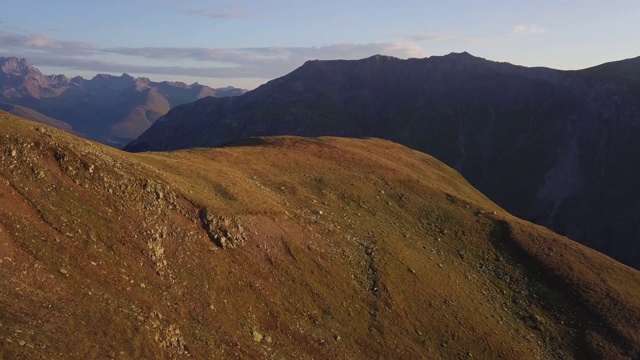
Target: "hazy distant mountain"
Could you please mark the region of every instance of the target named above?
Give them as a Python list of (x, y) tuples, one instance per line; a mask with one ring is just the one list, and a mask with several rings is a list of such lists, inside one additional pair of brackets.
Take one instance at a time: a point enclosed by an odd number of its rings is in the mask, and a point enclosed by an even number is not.
[(637, 359), (640, 351), (640, 272), (553, 232), (510, 215), (469, 185), (456, 171), (427, 155), (381, 139), (306, 138), (288, 137), (254, 139), (220, 149), (196, 149), (136, 156), (0, 112), (0, 359), (576, 359)]
[(16, 109), (30, 108), (34, 113), (16, 112), (16, 114), (37, 121), (42, 117), (29, 115), (39, 112), (47, 117), (66, 123), (76, 132), (84, 136), (113, 146), (120, 147), (138, 136), (145, 130), (159, 117), (167, 112), (171, 107), (209, 96), (221, 97), (239, 95), (246, 91), (231, 87), (215, 89), (195, 83), (191, 85), (177, 82), (153, 82), (145, 78), (134, 78), (126, 74), (115, 76), (100, 74), (89, 80), (80, 77), (68, 78), (63, 75), (44, 75), (24, 59), (0, 58), (0, 101), (21, 107)]
[(446, 56), (404, 60), (382, 56), (355, 61), (310, 61), (288, 75), (270, 82), (240, 97), (220, 99), (207, 98), (175, 108), (126, 148), (131, 151), (164, 150), (201, 146), (218, 146), (249, 136), (280, 135), (374, 137), (389, 139), (435, 156), (459, 171), (476, 187), (510, 212), (548, 227), (640, 269), (640, 105), (640, 57), (577, 71), (562, 71), (545, 68), (530, 68), (485, 60), (466, 53), (453, 53)]

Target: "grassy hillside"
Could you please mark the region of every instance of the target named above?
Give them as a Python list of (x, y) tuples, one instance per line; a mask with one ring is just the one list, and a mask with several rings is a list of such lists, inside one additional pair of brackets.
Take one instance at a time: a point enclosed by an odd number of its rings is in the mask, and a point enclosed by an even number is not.
[(50, 359), (55, 358), (286, 358), (295, 359), (334, 358), (504, 358), (511, 359), (622, 358), (640, 355), (640, 272), (545, 229), (510, 216), (469, 185), (458, 173), (430, 157), (385, 140), (281, 137), (253, 139), (221, 149), (195, 149), (166, 153), (130, 154), (65, 134), (61, 131), (0, 112), (0, 278), (0, 358)]
[(203, 99), (174, 108), (124, 149), (130, 151), (162, 151), (200, 147), (218, 147), (253, 136), (326, 136), (383, 138), (431, 155), (460, 172), (473, 185), (510, 213), (551, 229), (640, 270), (640, 193), (637, 185), (640, 179), (640, 103), (640, 57), (575, 71), (563, 71), (544, 68), (530, 68), (495, 62), (462, 53), (444, 56), (403, 60), (382, 55), (359, 60), (325, 60), (309, 61), (289, 74), (271, 81), (240, 97)]
[(70, 133), (74, 133), (72, 127), (68, 124), (62, 121), (48, 117), (32, 109), (25, 107), (4, 102), (0, 101), (0, 110), (5, 111), (22, 118), (41, 123), (63, 130)]

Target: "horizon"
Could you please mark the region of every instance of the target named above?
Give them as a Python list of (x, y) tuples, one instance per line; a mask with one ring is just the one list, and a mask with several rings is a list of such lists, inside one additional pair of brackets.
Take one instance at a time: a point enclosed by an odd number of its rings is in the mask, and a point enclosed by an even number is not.
[(445, 3), (411, 0), (393, 3), (357, 0), (342, 2), (303, 0), (231, 1), (194, 0), (187, 2), (172, 0), (137, 0), (130, 2), (87, 3), (76, 0), (66, 0), (55, 4), (41, 0), (32, 0), (30, 6), (41, 11), (25, 11), (23, 1), (1, 0), (4, 16), (0, 18), (0, 56), (25, 58), (44, 74), (60, 74), (90, 78), (98, 74), (120, 75), (125, 73), (135, 77), (146, 77), (153, 81), (178, 81), (190, 84), (195, 82), (216, 88), (230, 86), (251, 89), (293, 71), (308, 60), (360, 59), (379, 54), (405, 59), (420, 58), (465, 52), (490, 60), (531, 67), (546, 67), (561, 70), (575, 70), (639, 56), (633, 44), (640, 43), (640, 3), (632, 1), (532, 1), (521, 3), (495, 0), (479, 3), (459, 0)]
[[(197, 85), (204, 85), (215, 89), (234, 88), (251, 91), (269, 81), (276, 79), (267, 79), (264, 83), (260, 83), (251, 88), (231, 85), (222, 85), (216, 86), (201, 82), (203, 78), (194, 78), (195, 80), (191, 82), (183, 80), (190, 77), (181, 77), (178, 75), (168, 75), (163, 78), (162, 75), (152, 74), (132, 74), (125, 72), (120, 73), (112, 72), (105, 72), (93, 73), (89, 71), (81, 71), (77, 73), (46, 73), (39, 67), (32, 63), (29, 59), (21, 57), (0, 54), (0, 58), (15, 58), (28, 61), (27, 62), (32, 66), (39, 70), (44, 76), (56, 76), (61, 75), (71, 79), (75, 77), (81, 77), (86, 80), (90, 80), (100, 75), (106, 75), (116, 77), (128, 76), (137, 79), (146, 79), (156, 83), (165, 82), (179, 82), (190, 86)], [(579, 69), (558, 69), (542, 66), (527, 66), (530, 67), (542, 67), (560, 71), (565, 71), (582, 70), (612, 62), (621, 61), (635, 58), (615, 59), (602, 63), (595, 64)], [(482, 58), (463, 50), (462, 52), (453, 52), (441, 55), (433, 55), (418, 59), (425, 59), (433, 57), (438, 57), (456, 54), (466, 53), (477, 58)], [(390, 55), (374, 54), (368, 57), (357, 59), (347, 59), (350, 61), (356, 61), (375, 56), (388, 56)], [(348, 60), (346, 59), (327, 59), (321, 61), (342, 60)], [(484, 59), (489, 61), (500, 62), (499, 60), (489, 59)], [(401, 60), (406, 60), (411, 58), (403, 59), (391, 56), (389, 56)], [(520, 64), (516, 64), (508, 63), (517, 66), (525, 66)], [(289, 73), (281, 75), (284, 76)]]

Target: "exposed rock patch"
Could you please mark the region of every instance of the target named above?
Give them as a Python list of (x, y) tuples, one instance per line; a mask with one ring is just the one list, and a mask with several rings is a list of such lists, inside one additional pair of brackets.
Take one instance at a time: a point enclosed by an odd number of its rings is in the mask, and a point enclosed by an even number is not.
[(169, 323), (168, 319), (164, 318), (162, 314), (154, 310), (151, 313), (149, 317), (149, 322), (152, 328), (156, 331), (155, 335), (155, 339), (161, 347), (168, 349), (171, 352), (180, 355), (189, 355), (184, 338), (183, 337), (179, 328), (174, 324)]
[(203, 228), (207, 233), (208, 237), (219, 247), (223, 249), (232, 249), (244, 245), (246, 241), (246, 235), (243, 227), (241, 226), (236, 218), (229, 218), (222, 216), (217, 216), (211, 213), (207, 207), (201, 209), (199, 214)]
[(166, 268), (167, 264), (165, 257), (165, 250), (163, 246), (163, 240), (166, 235), (166, 228), (162, 228), (152, 235), (147, 244), (149, 249), (149, 256), (154, 265), (156, 271), (160, 276), (165, 275)]

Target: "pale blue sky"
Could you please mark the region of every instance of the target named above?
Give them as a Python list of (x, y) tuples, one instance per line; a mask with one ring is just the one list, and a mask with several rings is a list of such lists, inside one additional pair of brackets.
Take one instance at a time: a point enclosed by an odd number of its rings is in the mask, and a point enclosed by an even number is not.
[(252, 88), (295, 69), (309, 59), (355, 59), (381, 54), (402, 58), (431, 56), (463, 51), (492, 60), (530, 66), (543, 66), (561, 69), (577, 69), (640, 55), (640, 0), (578, 1), (504, 1), (494, 0), (474, 1), (284, 0), (248, 1), (178, 0), (0, 0), (0, 56), (24, 57), (46, 74), (59, 73), (91, 77), (98, 73), (120, 74), (124, 72), (157, 80), (195, 81), (217, 87), (230, 85)]

